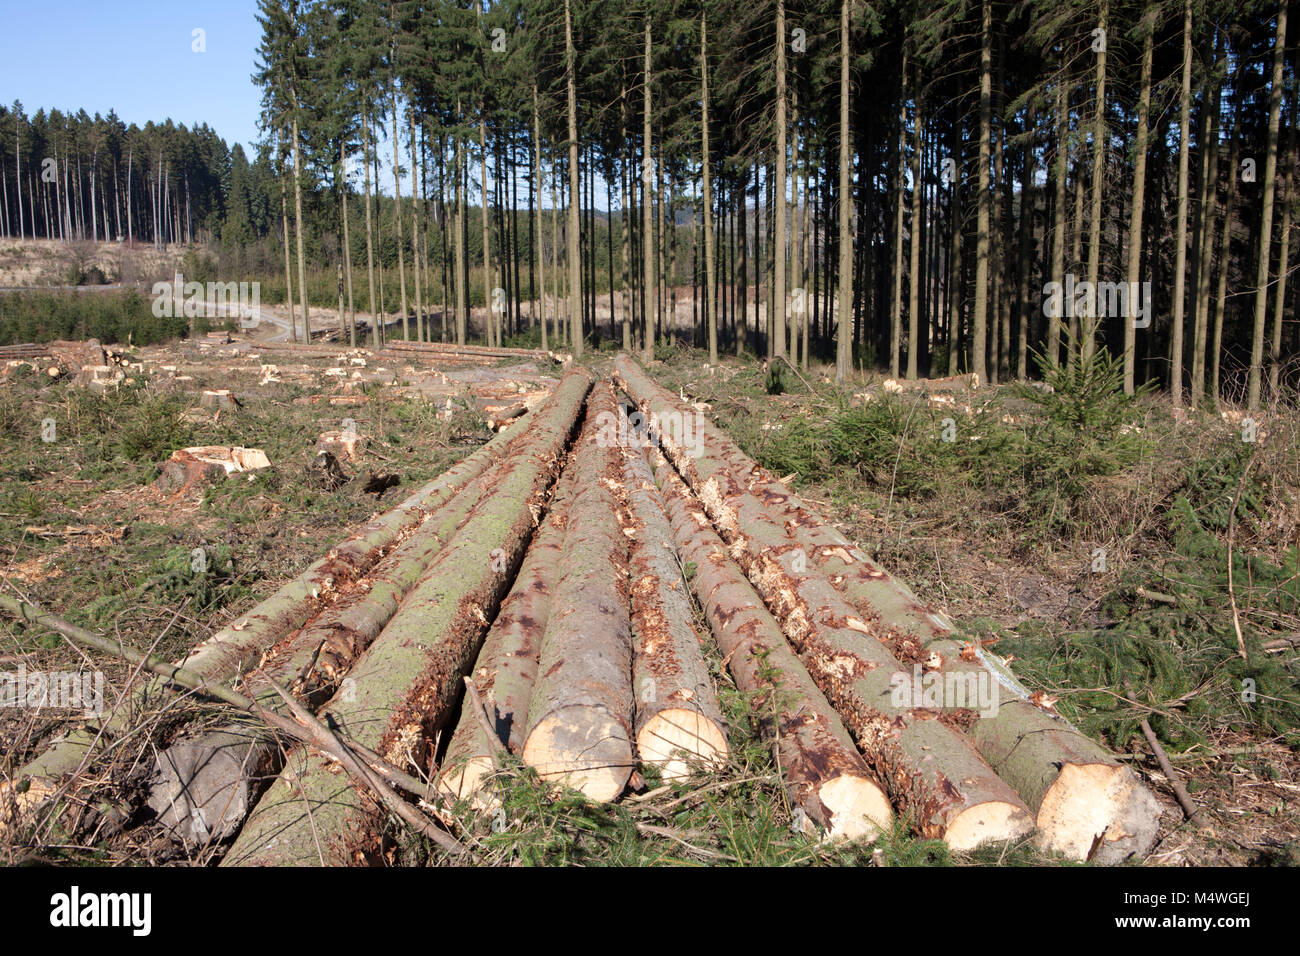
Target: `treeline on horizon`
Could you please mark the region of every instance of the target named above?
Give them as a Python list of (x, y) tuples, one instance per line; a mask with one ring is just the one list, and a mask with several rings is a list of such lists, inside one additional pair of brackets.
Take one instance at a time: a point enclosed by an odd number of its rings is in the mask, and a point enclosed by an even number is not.
[[(1056, 361), (1108, 352), (1123, 361), (1126, 391), (1149, 382), (1169, 390), (1177, 405), (1244, 397), (1251, 408), (1284, 383), (1298, 349), (1291, 235), (1296, 219), (1297, 45), (1285, 2), (984, 0), (864, 3), (859, 0), (512, 0), (492, 4), (411, 0), (259, 0), (263, 140), (253, 162), (200, 128), (153, 126), (116, 133), (111, 119), (0, 112), (6, 235), (69, 220), (61, 234), (118, 226), (125, 176), (135, 177), (135, 238), (221, 242), (221, 270), (280, 270), (291, 304), (335, 293), (335, 269), (344, 264), (342, 313), (398, 307), (406, 336), (465, 339), (471, 307), (493, 296), (488, 341), (531, 329), (577, 350), (602, 339), (648, 352), (672, 336), (665, 314), (688, 296), (694, 343), (711, 351), (834, 361), (840, 379), (856, 364), (910, 377), (974, 372), (992, 382), (1034, 376), (1036, 354)], [(1151, 289), (1148, 327), (1110, 309), (1048, 317), (1043, 306), (1051, 282)], [(42, 183), (36, 163), (57, 143), (65, 183)], [(14, 191), (42, 205), (16, 230)], [(612, 319), (597, 321), (596, 290), (614, 289)]]

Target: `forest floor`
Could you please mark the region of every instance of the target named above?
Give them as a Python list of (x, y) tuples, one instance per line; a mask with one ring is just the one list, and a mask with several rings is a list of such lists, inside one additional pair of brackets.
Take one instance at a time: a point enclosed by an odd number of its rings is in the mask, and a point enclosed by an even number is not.
[[(1300, 863), (1300, 681), (1300, 418), (1279, 408), (1259, 417), (1254, 441), (1243, 441), (1242, 415), (1183, 412), (1150, 395), (1116, 407), (1010, 386), (942, 395), (889, 395), (874, 375), (838, 391), (820, 366), (799, 374), (731, 360), (709, 367), (696, 350), (662, 350), (651, 372), (665, 385), (703, 403), (751, 456), (789, 482), (891, 571), (973, 637), (991, 639), (1028, 686), (1056, 697), (1058, 709), (1133, 764), (1165, 805), (1160, 839), (1144, 863), (1154, 865)], [(260, 383), (261, 363), (219, 348), (178, 345), (135, 350), (144, 367), (118, 390), (99, 395), (17, 368), (0, 380), (0, 573), (27, 596), (68, 620), (173, 658), (235, 619), (363, 522), (491, 437), (473, 407), (438, 407), (402, 383), (344, 388), (329, 359), (278, 360), (278, 381)], [(502, 791), (511, 824), (502, 833), (465, 806), (457, 812), (484, 863), (868, 863), (901, 864), (1054, 863), (1027, 843), (957, 855), (900, 827), (876, 844), (827, 847), (796, 833), (770, 752), (756, 737), (747, 701), (715, 662), (719, 692), (732, 732), (732, 760), (722, 774), (647, 789), (606, 807), (555, 795), (522, 772)], [(89, 809), (27, 841), (0, 845), (0, 858), (116, 863), (211, 862), (221, 848), (178, 851), (156, 832), (138, 798), (127, 797), (128, 827)], [(261, 447), (273, 466), (180, 496), (153, 487), (159, 464), (175, 448), (204, 444)], [(76, 670), (86, 660), (62, 639), (0, 622), (0, 670)], [(0, 709), (0, 780), (65, 728), (77, 715)], [(371, 443), (346, 484), (330, 490), (311, 468), (315, 438), (350, 417)], [(83, 807), (96, 807), (108, 784), (139, 783), (175, 724), (163, 719), (156, 734), (92, 769)], [(1147, 716), (1210, 823), (1201, 830), (1187, 825), (1137, 726)], [(230, 388), (243, 407), (216, 414), (195, 409), (200, 390)], [(402, 862), (439, 861), (429, 845), (394, 831)], [(396, 473), (402, 484), (378, 497), (360, 491), (365, 477), (376, 470)], [(98, 660), (113, 699), (131, 681), (131, 669)], [(195, 548), (206, 550), (208, 573), (191, 570)], [(46, 418), (56, 420), (57, 441), (41, 440)], [(1238, 658), (1237, 625), (1249, 654)]]

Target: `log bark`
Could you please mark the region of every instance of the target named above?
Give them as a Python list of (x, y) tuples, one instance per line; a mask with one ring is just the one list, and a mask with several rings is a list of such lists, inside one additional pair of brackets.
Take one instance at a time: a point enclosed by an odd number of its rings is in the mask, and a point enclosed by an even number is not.
[[(988, 690), (968, 733), (983, 758), (1036, 814), (1038, 845), (1050, 851), (1110, 865), (1147, 852), (1156, 837), (1160, 807), (1136, 774), (1050, 709), (1040, 706), (1000, 659), (985, 649), (955, 640), (953, 622), (926, 604), (753, 461), (714, 426), (705, 423), (697, 439), (718, 450), (732, 472), (784, 526), (791, 542), (802, 549), (808, 565), (824, 573), (897, 657), (918, 661), (926, 673), (945, 674), (945, 688), (956, 688), (961, 701), (943, 700), (946, 706), (970, 702), (971, 691)], [(651, 383), (650, 396), (667, 412), (674, 396)]]
[(562, 782), (594, 801), (608, 802), (621, 794), (634, 767), (632, 715), (632, 651), (628, 603), (626, 517), (623, 499), (621, 450), (601, 435), (617, 417), (612, 389), (602, 381), (594, 389), (573, 464), (577, 489), (572, 503), (553, 601), (565, 613), (551, 616), (545, 629), (536, 682), (530, 702), (522, 759), (544, 779)]
[[(369, 572), (393, 547), (398, 540), (506, 453), (516, 432), (513, 428), (509, 435), (502, 434), (422, 488), (404, 502), (375, 518), (256, 607), (199, 645), (178, 664), (209, 681), (226, 681), (255, 662), (260, 655), (331, 605), (338, 596)], [(114, 709), (102, 723), (75, 730), (21, 768), (15, 776), (53, 778), (77, 771), (86, 759), (101, 730), (109, 739), (128, 728), (136, 713), (168, 689), (168, 682), (160, 677), (151, 678), (133, 693), (129, 703)]]
[[(413, 765), (422, 773), (430, 735), (447, 720), (461, 688), (461, 676), (468, 671), (530, 538), (591, 382), (585, 371), (575, 371), (566, 376), (531, 428), (515, 441), (497, 481), (426, 570), (391, 621), (354, 668), (348, 694), (335, 695), (324, 714), (354, 740), (399, 766)], [(291, 752), (286, 770), (259, 803), (222, 865), (296, 864), (368, 862), (382, 859), (384, 850), (377, 828), (377, 806), (338, 775), (323, 757), (299, 749)]]
[[(865, 621), (823, 574), (807, 567), (806, 555), (757, 496), (747, 493), (731, 472), (714, 442), (693, 459), (665, 434), (665, 452), (695, 491), (734, 559), (758, 591), (817, 684), (839, 712), (900, 812), (912, 812), (923, 835), (943, 839), (954, 849), (967, 850), (982, 843), (1020, 838), (1033, 828), (1033, 818), (1019, 797), (984, 763), (969, 740), (955, 727), (953, 718), (894, 691), (911, 672), (887, 648), (876, 622)], [(644, 373), (621, 356), (615, 365), (615, 376), (632, 396), (645, 402), (642, 411), (663, 417), (672, 409), (650, 398), (656, 388)]]
[(630, 507), (630, 583), (633, 638), (633, 682), (636, 698), (635, 726), (637, 747), (642, 763), (658, 766), (665, 781), (689, 776), (696, 769), (717, 769), (726, 763), (729, 750), (724, 725), (709, 671), (692, 619), (693, 611), (674, 549), (673, 536), (648, 464), (640, 448), (623, 445), (625, 465), (624, 480)]
[(516, 756), (522, 753), (530, 699), (535, 681), (543, 634), (549, 620), (558, 564), (562, 555), (569, 510), (575, 487), (571, 468), (561, 474), (547, 516), (529, 548), (518, 575), (487, 636), (473, 671), (475, 686), (485, 705), (490, 709), (495, 734), (490, 738), (466, 701), (444, 758), (440, 789), (454, 799), (475, 799), (487, 782), (487, 776), (494, 768), (494, 756), (503, 746)]
[(731, 675), (742, 692), (752, 695), (753, 711), (767, 715), (758, 722), (761, 733), (772, 741), (791, 806), (802, 811), (810, 822), (822, 828), (827, 839), (870, 837), (890, 825), (892, 814), (883, 788), (860, 756), (842, 722), (784, 638), (779, 627), (738, 567), (728, 558), (724, 547), (700, 505), (665, 459), (658, 455), (655, 470), (680, 555), (695, 566), (689, 583), (704, 611)]

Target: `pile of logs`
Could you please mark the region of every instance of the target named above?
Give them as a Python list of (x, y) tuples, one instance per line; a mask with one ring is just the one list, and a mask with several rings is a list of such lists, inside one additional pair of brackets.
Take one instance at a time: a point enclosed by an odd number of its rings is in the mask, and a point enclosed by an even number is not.
[[(1076, 859), (1117, 862), (1145, 851), (1154, 840), (1159, 806), (1133, 773), (1022, 688), (1000, 659), (955, 639), (953, 624), (929, 608), (627, 356), (618, 357), (611, 381), (570, 369), (542, 403), (474, 455), (345, 542), (281, 591), (189, 654), (184, 667), (210, 681), (229, 682), (268, 711), (303, 707), (340, 732), (371, 762), (365, 774), (429, 780), (419, 805), (433, 810), (453, 799), (491, 808), (498, 799), (495, 781), (508, 758), (595, 801), (617, 800), (641, 767), (667, 780), (719, 771), (729, 760), (728, 733), (709, 668), (719, 660), (759, 713), (799, 827), (830, 839), (872, 836), (901, 815), (919, 832), (960, 850), (1035, 835), (1040, 845)], [(384, 824), (392, 804), (341, 771), (332, 753), (299, 743), (280, 755), (267, 733), (241, 725), (184, 737), (166, 766), (173, 777), (209, 749), (234, 765), (255, 766), (273, 781), (265, 789), (240, 782), (240, 795), (171, 813), (172, 824), (189, 834), (237, 834), (223, 865), (377, 863), (393, 859)], [(18, 773), (44, 786), (77, 769), (98, 734), (110, 742), (127, 730), (125, 707), (104, 721), (73, 733)], [(169, 690), (160, 677), (136, 691), (138, 705)], [(940, 679), (942, 694), (921, 698), (921, 677)], [(694, 434), (661, 425), (690, 419), (698, 423)], [(954, 685), (972, 692), (955, 700)]]
[[(1027, 693), (1002, 662), (978, 645), (954, 641), (952, 623), (926, 606), (712, 426), (702, 422), (693, 447), (685, 447), (665, 428), (658, 436), (673, 469), (661, 468), (667, 487), (693, 493), (705, 520), (718, 533), (731, 560), (743, 571), (827, 701), (834, 706), (895, 808), (911, 813), (922, 831), (962, 849), (1035, 831), (1039, 845), (1075, 858), (1114, 863), (1146, 850), (1155, 839), (1160, 807), (1133, 772), (1053, 712), (1043, 696)], [(613, 377), (651, 421), (680, 421), (691, 412), (685, 402), (652, 381), (638, 365), (620, 355)], [(945, 692), (936, 702), (894, 692), (919, 673), (949, 688), (989, 688), (994, 699), (954, 702)]]

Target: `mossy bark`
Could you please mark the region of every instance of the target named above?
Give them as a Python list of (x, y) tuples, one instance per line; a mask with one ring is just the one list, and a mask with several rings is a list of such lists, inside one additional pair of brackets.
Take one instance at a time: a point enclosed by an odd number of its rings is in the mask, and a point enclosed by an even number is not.
[[(177, 664), (210, 681), (225, 681), (256, 662), (259, 656), (328, 608), (357, 581), (365, 576), (402, 538), (504, 455), (515, 433), (509, 435), (501, 434), (392, 509), (372, 519), (351, 536), (234, 623), (211, 636)], [(168, 683), (161, 678), (150, 678), (132, 694), (129, 704), (114, 709), (101, 724), (77, 729), (20, 769), (15, 776), (55, 778), (76, 771), (88, 756), (100, 730), (110, 739), (130, 726), (137, 713), (152, 706), (151, 702), (168, 692)]]
[[(353, 669), (347, 692), (336, 696), (324, 710), (325, 720), (394, 764), (424, 773), (430, 736), (447, 721), (462, 688), (461, 677), (468, 672), (521, 560), (556, 475), (591, 381), (585, 371), (573, 371), (564, 378), (527, 432), (518, 435), (492, 487), (426, 570), (397, 613)], [(384, 858), (376, 809), (369, 795), (355, 788), (332, 762), (296, 747), (281, 777), (262, 798), (222, 865), (269, 865), (372, 862)]]
[(475, 685), (496, 733), (490, 738), (467, 700), (444, 757), (440, 788), (454, 799), (470, 799), (479, 793), (493, 764), (495, 755), (503, 746), (517, 756), (522, 750), (529, 703), (535, 681), (542, 639), (552, 608), (552, 598), (575, 484), (572, 467), (561, 474), (546, 517), (527, 552), (518, 575), (489, 632), (472, 673)]

